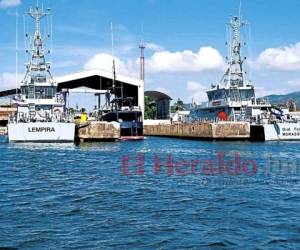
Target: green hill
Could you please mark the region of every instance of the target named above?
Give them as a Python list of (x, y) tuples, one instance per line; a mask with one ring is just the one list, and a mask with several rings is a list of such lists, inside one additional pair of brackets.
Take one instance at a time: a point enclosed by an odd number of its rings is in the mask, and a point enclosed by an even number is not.
[(266, 98), (273, 104), (285, 104), (290, 100), (292, 99), (295, 100), (297, 105), (300, 106), (300, 91), (296, 92), (293, 92), (288, 94), (282, 95), (271, 95), (264, 97)]

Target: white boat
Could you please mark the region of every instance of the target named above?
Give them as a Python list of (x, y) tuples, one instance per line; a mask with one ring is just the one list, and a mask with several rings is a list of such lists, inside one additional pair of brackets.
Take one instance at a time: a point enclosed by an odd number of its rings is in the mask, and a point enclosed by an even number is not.
[(43, 122), (31, 123), (12, 123), (8, 125), (8, 134), (10, 142), (73, 142), (75, 133), (75, 124), (71, 123), (65, 123), (51, 122), (47, 123)]
[[(281, 113), (276, 113), (270, 109), (270, 112), (267, 113), (262, 117), (251, 124), (251, 137), (250, 135), (252, 141), (267, 141), (288, 140), (300, 140), (300, 122), (299, 117), (293, 116), (293, 114), (283, 110)], [(276, 109), (279, 110), (281, 109)]]
[(252, 140), (261, 141), (268, 141), (287, 140), (300, 140), (300, 123), (289, 123), (285, 122), (283, 123), (279, 123), (275, 122), (275, 123), (259, 125), (251, 125), (252, 133)]
[(65, 97), (62, 93), (57, 93), (57, 86), (50, 72), (50, 63), (45, 61), (45, 49), (41, 33), (41, 22), (42, 18), (51, 15), (48, 8), (46, 12), (38, 7), (29, 10), (28, 15), (35, 20), (35, 32), (33, 37), (28, 39), (32, 42), (28, 51), (30, 55), (30, 61), (26, 66), (26, 73), (20, 88), (20, 93), (13, 98), (13, 105), (17, 107), (17, 113), (9, 117), (8, 132), (8, 136), (9, 142), (73, 142), (75, 138), (75, 124), (72, 118), (65, 111)]

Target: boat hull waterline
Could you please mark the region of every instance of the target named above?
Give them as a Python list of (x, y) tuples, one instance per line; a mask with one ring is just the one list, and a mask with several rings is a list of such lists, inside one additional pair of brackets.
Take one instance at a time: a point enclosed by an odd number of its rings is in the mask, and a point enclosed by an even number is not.
[(75, 136), (75, 123), (68, 123), (50, 122), (48, 123), (22, 123), (8, 124), (8, 136), (9, 142), (59, 142), (57, 143), (64, 142), (74, 142)]
[(251, 133), (251, 137), (255, 140), (264, 141), (291, 140), (300, 140), (300, 123), (272, 123), (274, 124), (253, 125), (252, 124)]

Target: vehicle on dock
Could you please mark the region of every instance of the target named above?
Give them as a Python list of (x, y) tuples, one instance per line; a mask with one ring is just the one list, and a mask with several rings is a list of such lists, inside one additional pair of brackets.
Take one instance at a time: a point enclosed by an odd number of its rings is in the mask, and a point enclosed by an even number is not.
[(13, 106), (17, 107), (16, 115), (9, 116), (8, 131), (8, 136), (9, 142), (73, 142), (75, 135), (75, 124), (72, 118), (65, 111), (65, 101), (64, 97), (61, 93), (57, 93), (57, 87), (50, 72), (50, 63), (46, 62), (45, 57), (45, 49), (41, 31), (41, 20), (45, 17), (50, 15), (50, 10), (48, 9), (45, 11), (37, 6), (27, 13), (35, 22), (35, 34), (29, 39), (32, 43), (27, 51), (30, 55), (30, 62), (26, 64), (26, 73), (20, 87), (20, 93), (13, 98)]

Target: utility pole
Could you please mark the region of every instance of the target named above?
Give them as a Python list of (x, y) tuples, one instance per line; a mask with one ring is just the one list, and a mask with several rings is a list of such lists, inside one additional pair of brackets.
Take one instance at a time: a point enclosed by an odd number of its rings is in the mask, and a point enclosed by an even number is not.
[(139, 46), (140, 50), (141, 50), (140, 59), (140, 81), (141, 79), (144, 83), (145, 79), (145, 58), (144, 51), (146, 47), (142, 41)]

